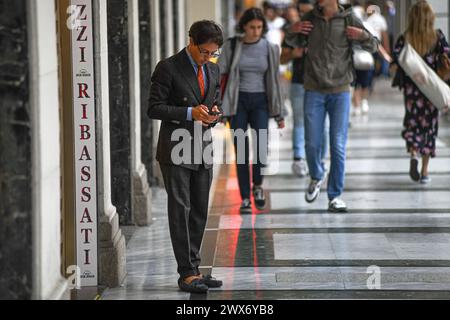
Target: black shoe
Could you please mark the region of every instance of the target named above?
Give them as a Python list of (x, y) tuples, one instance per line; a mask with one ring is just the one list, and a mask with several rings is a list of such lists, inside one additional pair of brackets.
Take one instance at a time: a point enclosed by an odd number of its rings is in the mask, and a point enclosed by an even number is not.
[(252, 205), (250, 199), (244, 199), (241, 204), (240, 209), (240, 213), (252, 213)]
[(255, 203), (255, 205), (259, 211), (264, 209), (266, 205), (266, 201), (263, 188), (259, 186), (253, 188), (253, 192)]
[(186, 292), (195, 293), (207, 293), (208, 289), (209, 289), (207, 285), (204, 283), (202, 278), (197, 278), (193, 279), (190, 283), (187, 283), (180, 278), (178, 280), (178, 285), (180, 289), (181, 290)]
[(410, 163), (410, 167), (409, 174), (412, 180), (417, 182), (418, 181), (420, 180), (420, 174), (418, 170), (418, 159), (416, 158), (411, 158)]
[(224, 283), (220, 280), (218, 280), (210, 275), (203, 275), (202, 282), (210, 288), (218, 288), (222, 286), (223, 284)]

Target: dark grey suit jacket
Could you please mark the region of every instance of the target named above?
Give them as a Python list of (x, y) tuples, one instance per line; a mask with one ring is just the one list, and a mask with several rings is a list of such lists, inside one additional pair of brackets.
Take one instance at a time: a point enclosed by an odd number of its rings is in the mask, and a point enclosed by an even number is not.
[[(156, 159), (162, 164), (171, 165), (179, 165), (197, 171), (202, 162), (206, 168), (211, 168), (213, 163), (203, 161), (203, 151), (212, 141), (210, 133), (204, 134), (208, 129), (199, 124), (194, 130), (194, 121), (187, 121), (187, 108), (196, 106), (200, 104), (206, 105), (210, 110), (214, 105), (221, 106), (220, 95), (220, 75), (219, 68), (216, 64), (208, 62), (206, 67), (208, 86), (205, 98), (202, 100), (196, 74), (184, 48), (177, 54), (158, 63), (152, 76), (149, 102), (148, 115), (151, 119), (162, 120), (159, 136)], [(177, 152), (181, 149), (179, 143), (187, 137), (179, 136), (180, 130), (173, 136), (174, 130), (182, 129), (189, 134), (190, 144), (190, 153), (188, 158), (184, 152)], [(180, 163), (174, 163), (172, 157), (172, 151), (175, 147), (175, 153), (184, 156), (184, 160)]]

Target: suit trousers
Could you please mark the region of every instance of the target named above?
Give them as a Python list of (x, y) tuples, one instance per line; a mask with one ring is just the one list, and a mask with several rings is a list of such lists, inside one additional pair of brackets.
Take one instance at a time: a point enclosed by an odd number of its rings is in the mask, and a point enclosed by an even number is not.
[(170, 234), (174, 253), (178, 266), (177, 270), (181, 278), (199, 274), (199, 266), (201, 261), (200, 252), (201, 243), (206, 225), (208, 211), (209, 195), (212, 179), (212, 169), (206, 169), (202, 164), (197, 171), (189, 169), (176, 165), (172, 165), (160, 164), (166, 191), (168, 195), (168, 215)]

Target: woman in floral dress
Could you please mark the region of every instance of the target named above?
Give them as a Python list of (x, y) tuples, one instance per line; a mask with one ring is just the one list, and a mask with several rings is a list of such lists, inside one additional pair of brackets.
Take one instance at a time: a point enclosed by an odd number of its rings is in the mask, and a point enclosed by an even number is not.
[[(404, 128), (402, 132), (402, 136), (406, 141), (406, 147), (411, 156), (409, 173), (412, 180), (426, 184), (430, 181), (428, 170), (429, 159), (436, 156), (436, 141), (438, 133), (438, 128), (439, 110), (421, 92), (412, 80), (399, 68), (393, 86), (397, 86), (403, 90), (405, 99), (405, 115), (403, 123)], [(400, 36), (393, 51), (394, 61), (398, 67), (398, 58), (403, 48), (406, 41), (411, 44), (433, 70), (437, 71), (441, 59), (443, 54), (448, 55), (450, 49), (446, 39), (442, 31), (434, 29), (435, 14), (429, 4), (425, 1), (421, 0), (416, 3), (410, 10), (408, 18), (408, 26), (406, 32)], [(421, 172), (418, 171), (418, 156), (422, 156), (422, 165)]]

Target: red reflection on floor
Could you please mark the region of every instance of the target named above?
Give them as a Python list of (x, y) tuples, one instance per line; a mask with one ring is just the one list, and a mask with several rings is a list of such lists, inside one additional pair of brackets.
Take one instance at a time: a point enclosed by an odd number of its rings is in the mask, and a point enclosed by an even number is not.
[[(242, 200), (240, 194), (236, 166), (233, 164), (229, 171), (229, 175), (227, 181), (227, 189), (226, 198), (224, 202), (225, 209), (223, 214), (232, 215), (241, 215), (239, 210)], [(251, 216), (252, 234), (252, 257), (255, 279), (256, 299), (261, 298), (260, 289), (261, 291), (261, 281), (259, 269), (259, 262), (257, 252), (257, 235), (255, 227), (257, 215), (269, 212), (268, 206), (265, 210), (258, 210), (255, 206), (254, 201), (252, 201), (252, 206), (253, 208)], [(235, 261), (239, 243), (240, 230), (242, 225), (242, 219), (234, 219), (233, 224), (229, 227), (233, 230), (228, 230), (227, 245), (224, 249), (229, 251), (229, 266), (235, 266)], [(229, 282), (233, 283), (234, 277), (233, 267), (231, 269)]]

